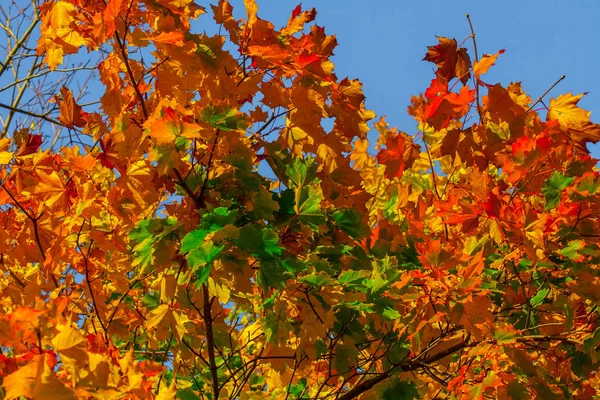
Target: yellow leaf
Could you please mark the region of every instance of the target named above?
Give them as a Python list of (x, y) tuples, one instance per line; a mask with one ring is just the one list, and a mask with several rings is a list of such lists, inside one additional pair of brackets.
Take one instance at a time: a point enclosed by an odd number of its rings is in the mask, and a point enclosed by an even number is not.
[(578, 107), (577, 105), (579, 101), (583, 96), (583, 94), (573, 96), (572, 93), (561, 95), (556, 99), (550, 99), (550, 106), (547, 115), (548, 120), (558, 120), (562, 127), (568, 127), (573, 125), (577, 125), (582, 123), (589, 122), (591, 112), (585, 110)]
[(147, 318), (146, 323), (146, 328), (149, 329), (156, 328), (170, 312), (168, 304), (162, 304), (155, 309), (151, 311)]
[(174, 378), (171, 383), (171, 385), (167, 386), (166, 383), (162, 385), (160, 390), (158, 394), (155, 399), (158, 400), (172, 400), (176, 399), (177, 390), (176, 383), (175, 385), (176, 381)]
[(70, 27), (65, 27), (57, 30), (56, 33), (56, 37), (64, 42), (69, 45), (75, 47), (74, 49), (69, 49), (68, 53), (71, 54), (77, 51), (78, 47), (85, 45), (85, 40), (78, 32), (74, 30)]
[(248, 27), (252, 27), (255, 22), (257, 21), (257, 17), (258, 7), (255, 1), (256, 0), (244, 0), (244, 4), (246, 8), (247, 12), (248, 20)]
[(59, 325), (58, 328), (60, 332), (51, 340), (55, 351), (61, 353), (61, 356), (66, 356), (70, 358), (78, 358), (82, 353), (85, 354), (86, 348), (85, 343), (85, 339), (78, 329), (73, 328), (71, 325)]
[(0, 151), (0, 165), (9, 164), (13, 157), (13, 152), (4, 151)]
[(576, 147), (587, 153), (586, 142), (597, 143), (600, 139), (600, 125), (590, 121), (590, 114), (592, 113), (578, 107), (577, 104), (584, 94), (574, 96), (570, 93), (560, 96), (555, 100), (551, 98), (549, 110), (547, 116), (547, 120), (557, 120), (561, 126), (567, 133)]
[(336, 161), (337, 155), (332, 148), (324, 144), (318, 145), (317, 154), (317, 158), (321, 164), (320, 169), (329, 174), (335, 170), (338, 166)]
[(354, 161), (353, 168), (360, 170), (365, 166), (369, 164), (368, 143), (368, 139), (357, 139), (354, 143), (354, 147), (351, 155), (350, 156), (350, 160)]
[(228, 303), (230, 296), (230, 290), (223, 285), (218, 284), (211, 278), (209, 278), (208, 283), (209, 292), (213, 297), (213, 295), (218, 297), (221, 303)]
[(55, 70), (57, 66), (61, 64), (63, 60), (64, 52), (62, 48), (53, 46), (45, 50), (46, 55), (44, 60), (48, 65), (51, 70)]
[(292, 126), (288, 118), (286, 125), (288, 125), (281, 132), (282, 137), (283, 137), (292, 154), (302, 158), (302, 150), (304, 144), (310, 144), (314, 143), (313, 139), (302, 129), (296, 126)]
[(2, 385), (5, 391), (3, 398), (9, 400), (24, 397), (39, 400), (67, 400), (76, 399), (75, 395), (71, 390), (67, 388), (55, 377), (48, 364), (46, 358), (49, 355), (35, 355), (28, 364), (20, 368), (3, 379)]
[(175, 330), (175, 332), (180, 340), (182, 339), (184, 335), (189, 332), (185, 326), (185, 323), (190, 321), (184, 313), (178, 313), (174, 311), (172, 313)]

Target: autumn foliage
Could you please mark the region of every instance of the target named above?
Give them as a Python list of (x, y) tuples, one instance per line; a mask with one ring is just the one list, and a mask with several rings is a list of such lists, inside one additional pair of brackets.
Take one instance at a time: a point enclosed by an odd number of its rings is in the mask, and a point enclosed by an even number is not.
[[(26, 113), (29, 123), (0, 138), (0, 397), (8, 399), (354, 399), (532, 399), (590, 399), (600, 395), (600, 247), (600, 175), (586, 145), (600, 140), (600, 126), (590, 121), (590, 113), (577, 106), (582, 94), (532, 99), (517, 82), (506, 86), (487, 81), (485, 74), (502, 56), (468, 54), (474, 34), (462, 43), (442, 37), (426, 50), (425, 60), (435, 64), (435, 75), (408, 107), (418, 126), (411, 134), (390, 127), (366, 107), (360, 81), (336, 76), (331, 59), (337, 40), (315, 24), (316, 11), (296, 7), (282, 29), (258, 17), (255, 0), (245, 0), (245, 18), (234, 17), (228, 0), (205, 8), (189, 0), (54, 0), (38, 5), (33, 14), (39, 21), (36, 53), (49, 73), (58, 74), (68, 54), (101, 54), (96, 70), (99, 104), (82, 107), (68, 84), (54, 92), (55, 112), (38, 118)], [(61, 128), (65, 144), (58, 147), (33, 130), (40, 126)], [(210, 13), (221, 31), (215, 36), (193, 32), (210, 23)], [(373, 121), (377, 138), (369, 131)]]

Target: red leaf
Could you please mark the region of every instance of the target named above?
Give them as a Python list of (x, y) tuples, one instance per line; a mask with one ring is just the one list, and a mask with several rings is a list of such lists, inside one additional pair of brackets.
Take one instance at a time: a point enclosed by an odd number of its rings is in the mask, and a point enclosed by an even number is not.
[(486, 200), (483, 204), (483, 207), (487, 215), (492, 218), (500, 218), (500, 212), (502, 204), (499, 198), (493, 192), (489, 192)]
[(439, 44), (434, 46), (429, 46), (424, 60), (432, 62), (436, 64), (438, 68), (436, 75), (444, 78), (449, 81), (457, 76), (464, 85), (470, 77), (471, 62), (469, 57), (465, 48), (459, 48), (455, 39), (450, 39), (438, 36)]
[(310, 53), (306, 51), (303, 51), (298, 58), (297, 61), (298, 66), (303, 69), (305, 68), (309, 65), (320, 60), (321, 56), (319, 55), (314, 53)]
[(386, 149), (381, 149), (377, 155), (377, 162), (386, 166), (385, 172), (385, 176), (390, 179), (397, 177), (401, 177), (405, 169), (411, 167), (419, 153), (416, 147), (411, 141), (407, 134), (400, 133), (393, 137), (388, 137), (386, 140)]
[(296, 18), (297, 17), (301, 14), (302, 10), (301, 5), (303, 4), (301, 3), (299, 4), (298, 4), (292, 12), (292, 18)]
[(42, 135), (28, 135), (26, 140), (24, 141), (15, 155), (16, 157), (28, 155), (36, 152), (42, 143)]

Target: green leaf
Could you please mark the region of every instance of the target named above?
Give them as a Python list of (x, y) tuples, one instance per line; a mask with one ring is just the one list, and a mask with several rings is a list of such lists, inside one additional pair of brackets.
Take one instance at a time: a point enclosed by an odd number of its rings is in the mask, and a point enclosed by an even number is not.
[(513, 381), (508, 384), (507, 389), (511, 399), (514, 400), (523, 400), (530, 399), (530, 395), (527, 389), (524, 385), (517, 381)]
[(177, 399), (184, 400), (199, 400), (200, 398), (194, 392), (191, 388), (184, 388), (186, 389), (181, 389), (177, 390), (176, 397)]
[(147, 309), (152, 310), (156, 308), (157, 308), (160, 303), (160, 297), (158, 293), (156, 292), (152, 292), (154, 293), (146, 293), (142, 299), (142, 303)]
[(594, 176), (593, 175), (591, 176), (586, 176), (580, 180), (577, 186), (577, 192), (586, 192), (586, 191), (593, 195), (597, 192), (600, 187), (600, 179), (598, 179)]
[(586, 243), (581, 240), (573, 240), (569, 242), (568, 246), (558, 251), (559, 254), (572, 260), (578, 262), (584, 261), (584, 256), (578, 253), (586, 247)]
[(190, 232), (182, 239), (180, 253), (185, 254), (194, 249), (197, 249), (204, 244), (204, 240), (208, 234), (216, 232), (226, 226), (235, 222), (238, 212), (230, 210), (225, 207), (219, 207), (210, 212), (203, 214), (201, 217), (199, 225), (196, 229)]
[(266, 190), (260, 190), (253, 199), (253, 209), (252, 213), (257, 220), (274, 220), (274, 213), (279, 210), (280, 207), (278, 202), (273, 199), (273, 194)]
[(549, 288), (543, 288), (545, 289), (540, 289), (532, 299), (531, 297), (530, 303), (532, 307), (536, 307), (542, 304), (543, 300), (545, 299), (550, 290)]
[(350, 286), (355, 285), (359, 285), (363, 284), (364, 280), (370, 275), (370, 271), (361, 271), (349, 270), (344, 272), (338, 277), (339, 282)]
[(582, 377), (586, 377), (594, 368), (594, 363), (589, 354), (578, 351), (574, 351), (571, 358), (571, 368), (572, 372), (578, 376)]
[(279, 237), (274, 232), (267, 228), (258, 229), (256, 225), (247, 225), (240, 229), (239, 236), (236, 242), (240, 249), (249, 251), (255, 256), (266, 259), (271, 259), (282, 254), (284, 250), (279, 245)]
[(215, 232), (229, 224), (233, 224), (238, 216), (238, 210), (231, 210), (225, 207), (218, 207), (211, 212), (201, 215), (200, 227), (206, 229), (210, 232)]
[(318, 230), (318, 226), (325, 223), (325, 214), (321, 208), (320, 204), (323, 199), (322, 188), (318, 185), (311, 185), (296, 189), (296, 203), (295, 210), (301, 222), (305, 224), (313, 230)]
[(281, 290), (275, 290), (271, 296), (264, 300), (263, 304), (263, 308), (265, 309), (269, 309), (273, 307), (276, 297), (279, 295), (280, 291)]
[(289, 391), (290, 394), (295, 398), (296, 398), (306, 391), (305, 389), (307, 385), (307, 378), (303, 377), (304, 378), (299, 379), (297, 384), (291, 385)]
[(379, 385), (376, 390), (379, 399), (384, 400), (408, 400), (419, 399), (420, 397), (414, 382), (408, 381), (403, 381), (399, 379), (390, 379)]
[(210, 264), (201, 268), (195, 273), (196, 279), (195, 284), (197, 289), (207, 281), (210, 274), (211, 268)]
[(299, 278), (299, 282), (306, 283), (316, 286), (321, 286), (332, 285), (336, 282), (328, 275), (321, 273), (316, 274), (312, 274), (304, 276)]
[(333, 365), (336, 370), (343, 376), (348, 375), (357, 364), (356, 358), (357, 354), (356, 350), (353, 346), (341, 344), (335, 347), (335, 352), (333, 361)]
[(334, 212), (332, 216), (337, 226), (349, 235), (355, 239), (359, 239), (368, 235), (370, 231), (369, 227), (363, 222), (363, 214), (355, 209), (347, 209), (343, 210), (339, 210)]
[(596, 328), (596, 329), (593, 334), (591, 334), (584, 340), (583, 345), (585, 351), (587, 352), (591, 352), (591, 350), (595, 348), (599, 343), (600, 345), (600, 328)]
[(289, 179), (288, 184), (290, 188), (298, 188), (312, 182), (316, 179), (317, 166), (313, 158), (308, 158), (304, 159), (293, 156), (291, 162), (285, 166), (286, 175), (287, 175)]
[(373, 311), (373, 304), (371, 303), (366, 303), (358, 301), (354, 301), (352, 302), (348, 302), (342, 303), (340, 304), (344, 304), (350, 308), (360, 312), (372, 313)]
[(395, 320), (399, 318), (400, 318), (401, 314), (396, 310), (390, 307), (387, 307), (383, 310), (382, 315), (383, 317), (389, 320)]
[(224, 109), (222, 110), (212, 105), (209, 105), (202, 110), (201, 114), (201, 118), (212, 126), (225, 131), (238, 130), (245, 130), (249, 125), (246, 119), (246, 114), (240, 112), (234, 109)]
[(204, 238), (208, 235), (209, 231), (202, 229), (197, 229), (190, 232), (182, 239), (180, 253), (185, 254), (191, 250), (196, 249), (204, 243)]
[(542, 188), (542, 193), (546, 199), (546, 209), (548, 210), (552, 209), (557, 206), (560, 202), (562, 195), (562, 191), (572, 183), (574, 179), (573, 177), (567, 177), (561, 173), (556, 170), (549, 179), (547, 179)]
[(265, 259), (260, 262), (260, 267), (258, 277), (258, 283), (264, 287), (262, 288), (280, 288), (284, 287), (287, 280), (293, 277), (290, 270), (286, 268), (286, 264), (281, 262), (277, 259)]
[(291, 215), (295, 215), (295, 195), (294, 191), (290, 189), (287, 189), (278, 194), (276, 198), (279, 205), (279, 209), (277, 213), (278, 218), (285, 218)]
[(180, 227), (178, 220), (172, 216), (164, 219), (151, 219), (141, 220), (131, 231), (129, 235), (132, 240), (138, 243), (132, 248), (135, 255), (132, 266), (139, 266), (142, 274), (147, 269), (151, 267), (154, 259), (155, 247), (163, 241), (178, 238), (176, 232)]
[(186, 258), (190, 266), (194, 271), (198, 268), (212, 262), (215, 257), (222, 251), (225, 245), (217, 246), (211, 241), (209, 241), (204, 243), (200, 246), (190, 251)]

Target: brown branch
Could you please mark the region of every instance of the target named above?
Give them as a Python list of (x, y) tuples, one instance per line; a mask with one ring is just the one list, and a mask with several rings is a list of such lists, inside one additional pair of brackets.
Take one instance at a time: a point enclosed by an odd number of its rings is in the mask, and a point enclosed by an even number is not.
[(201, 353), (192, 348), (190, 344), (184, 339), (182, 339), (182, 343), (196, 356), (200, 358), (204, 364), (209, 365), (208, 361), (203, 357)]
[(388, 370), (375, 377), (362, 382), (359, 385), (355, 386), (343, 395), (338, 398), (338, 400), (348, 400), (353, 399), (391, 376), (391, 374), (397, 370), (401, 370), (405, 372), (417, 370), (425, 364), (430, 364), (467, 347), (471, 347), (476, 345), (479, 343), (474, 343), (470, 344), (463, 341), (417, 363), (412, 363), (412, 362), (396, 364)]
[[(81, 232), (81, 228), (77, 236), (76, 243), (77, 247), (80, 251), (84, 260), (85, 278), (86, 284), (90, 293), (92, 304), (95, 314), (104, 333), (105, 339), (105, 343), (108, 345), (109, 338), (107, 332), (107, 327), (101, 317), (100, 313), (91, 284), (91, 281), (89, 271), (89, 262), (88, 258), (93, 244), (93, 240), (90, 240), (87, 250), (87, 255), (85, 255), (82, 249), (80, 244), (79, 239)], [(82, 226), (83, 229), (83, 223)]]
[(211, 311), (212, 302), (209, 293), (207, 284), (202, 285), (204, 314), (203, 317), (204, 320), (206, 333), (208, 358), (212, 384), (212, 399), (218, 399), (220, 390), (218, 371), (215, 355), (215, 343), (213, 333), (213, 326), (212, 328), (213, 319)]
[(173, 168), (173, 171), (176, 176), (177, 180), (176, 183), (183, 188), (183, 189), (186, 193), (194, 202), (195, 203), (197, 208), (202, 208), (202, 205), (198, 196), (196, 196), (189, 186), (187, 184), (182, 176), (179, 171), (175, 168)]
[(262, 132), (275, 120), (280, 117), (293, 111), (296, 107), (291, 107), (291, 108), (285, 111), (271, 116), (270, 119), (265, 122), (264, 125), (255, 132), (254, 132), (252, 136), (256, 137), (260, 137)]
[[(18, 104), (20, 103), (25, 92), (28, 87), (28, 82), (20, 87), (17, 86), (18, 90), (16, 97), (14, 97), (12, 106), (15, 110), (18, 109)], [(4, 128), (0, 136), (2, 138), (6, 137), (8, 133), (12, 120), (16, 111), (10, 110), (8, 114), (6, 119), (4, 123)], [(38, 65), (37, 61), (39, 57), (36, 57), (31, 66), (27, 76), (31, 76), (34, 72)]]
[(120, 306), (125, 298), (133, 288), (136, 284), (142, 280), (142, 278), (139, 278), (132, 282), (129, 286), (128, 290), (121, 296), (116, 305), (114, 309), (109, 317), (106, 326), (107, 330), (110, 326)]
[(562, 337), (549, 336), (543, 335), (531, 335), (521, 338), (517, 338), (516, 341), (520, 343), (525, 343), (533, 341), (534, 342), (545, 342), (558, 341), (566, 344), (573, 345), (581, 345), (581, 342), (573, 339)]
[(125, 47), (120, 38), (118, 32), (115, 32), (115, 38), (117, 42), (120, 51), (123, 58), (123, 61), (126, 67), (127, 73), (130, 81), (133, 86), (135, 92), (141, 105), (144, 119), (147, 119), (149, 115), (146, 106), (145, 101), (134, 76), (131, 67), (129, 63), (129, 59), (125, 50)]

